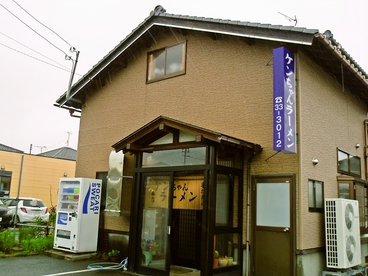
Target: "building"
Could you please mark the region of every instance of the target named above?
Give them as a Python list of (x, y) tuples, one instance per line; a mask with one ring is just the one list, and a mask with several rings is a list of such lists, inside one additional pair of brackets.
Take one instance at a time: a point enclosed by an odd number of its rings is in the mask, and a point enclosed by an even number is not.
[[(312, 29), (169, 14), (162, 6), (157, 6), (148, 17), (85, 75), (57, 100), (57, 105), (75, 113), (81, 113), (76, 176), (105, 178), (106, 198), (102, 200), (103, 209), (100, 236), (102, 246), (115, 247), (118, 235), (129, 241), (129, 270), (148, 275), (169, 275), (170, 265), (190, 267), (200, 270), (202, 275), (319, 275), (326, 268), (323, 203), (325, 198), (347, 197), (359, 200), (362, 265), (368, 253), (367, 234), (367, 165), (365, 152), (367, 132), (368, 75), (327, 31), (323, 33)], [(225, 267), (216, 266), (216, 255), (232, 257), (232, 264)]]
[(40, 198), (49, 207), (55, 207), (57, 203), (58, 190), (60, 177), (74, 177), (76, 164), (76, 150), (68, 147), (64, 147), (54, 150), (38, 154), (39, 155), (26, 154), (22, 151), (5, 145), (0, 144), (0, 184), (1, 197), (17, 197), (18, 195), (22, 197), (29, 197)]

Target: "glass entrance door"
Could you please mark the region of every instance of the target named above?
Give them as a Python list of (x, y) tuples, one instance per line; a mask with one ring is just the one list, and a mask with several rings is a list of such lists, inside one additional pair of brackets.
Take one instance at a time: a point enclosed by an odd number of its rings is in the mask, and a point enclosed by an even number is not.
[(141, 236), (141, 257), (140, 266), (144, 271), (148, 271), (152, 275), (169, 275), (170, 260), (169, 245), (169, 237), (171, 229), (170, 220), (171, 222), (172, 194), (172, 175), (145, 175), (143, 179), (143, 200)]

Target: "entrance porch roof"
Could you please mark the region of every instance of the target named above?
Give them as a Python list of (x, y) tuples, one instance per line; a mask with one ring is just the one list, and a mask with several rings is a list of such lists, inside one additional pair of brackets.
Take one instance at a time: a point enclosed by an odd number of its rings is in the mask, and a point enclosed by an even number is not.
[(160, 116), (111, 146), (117, 151), (129, 152), (148, 151), (152, 151), (154, 147), (149, 145), (154, 141), (164, 136), (169, 133), (176, 133), (180, 131), (184, 131), (192, 134), (196, 137), (193, 143), (203, 144), (205, 140), (229, 145), (233, 147), (242, 148), (249, 151), (253, 151), (253, 153), (261, 152), (262, 150), (261, 146), (241, 139), (236, 138), (217, 132), (209, 130), (196, 126), (173, 119), (164, 116)]

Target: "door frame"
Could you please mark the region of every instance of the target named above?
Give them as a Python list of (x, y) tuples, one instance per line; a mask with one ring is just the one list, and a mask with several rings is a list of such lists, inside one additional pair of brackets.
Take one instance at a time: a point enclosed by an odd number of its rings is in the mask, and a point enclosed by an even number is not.
[[(275, 183), (285, 182), (289, 181), (290, 185), (289, 184), (290, 189), (289, 193), (290, 203), (290, 227), (289, 234), (290, 262), (290, 275), (295, 275), (296, 271), (296, 219), (296, 174), (286, 174), (284, 175), (258, 175), (252, 176), (252, 233), (253, 241), (252, 252), (252, 272), (257, 273), (256, 255), (257, 245), (257, 227), (256, 222), (257, 216), (257, 198), (257, 194), (256, 187), (257, 183)], [(275, 257), (276, 259), (278, 255), (276, 253)]]
[[(174, 172), (167, 171), (163, 172), (158, 172), (149, 171), (141, 173), (141, 178), (139, 184), (141, 190), (139, 202), (144, 203), (144, 192), (145, 187), (144, 186), (146, 177), (153, 176), (168, 176), (170, 180), (169, 187), (170, 187), (169, 191), (169, 195), (167, 207), (168, 213), (168, 227), (171, 228), (172, 219), (173, 201), (173, 196), (172, 192), (174, 181)], [(151, 274), (161, 276), (165, 276), (170, 274), (171, 256), (170, 252), (171, 244), (170, 230), (167, 230), (166, 233), (167, 243), (166, 247), (165, 270), (156, 269), (147, 267), (137, 263), (137, 271), (141, 273), (148, 273), (147, 275)], [(138, 218), (137, 237), (141, 237), (142, 233), (143, 217), (143, 204), (139, 204), (139, 211), (137, 215)], [(140, 261), (140, 256), (138, 255), (142, 251), (138, 250), (136, 252), (136, 259)]]

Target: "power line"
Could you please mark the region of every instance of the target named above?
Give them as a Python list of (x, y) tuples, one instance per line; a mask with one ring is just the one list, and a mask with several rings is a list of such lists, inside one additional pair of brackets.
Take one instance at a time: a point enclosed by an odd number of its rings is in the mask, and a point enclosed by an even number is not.
[[(11, 47), (4, 44), (0, 43), (0, 45), (7, 48), (12, 50), (16, 52), (24, 55), (29, 57), (46, 64), (62, 70), (64, 71), (71, 72), (71, 70), (64, 68), (60, 67), (45, 61), (30, 55), (15, 49)], [(82, 76), (82, 75), (76, 73), (77, 75)]]
[(61, 39), (67, 44), (70, 46), (70, 51), (72, 52), (76, 52), (76, 56), (75, 60), (71, 59), (73, 58), (67, 54), (62, 50), (36, 31), (19, 18), (7, 9), (1, 4), (0, 3), (1, 6), (15, 17), (29, 28), (45, 40), (57, 49), (63, 53), (64, 53), (66, 61), (67, 60), (72, 60), (73, 62), (73, 67), (71, 71), (71, 76), (70, 80), (69, 89), (70, 89), (71, 84), (74, 74), (76, 74), (75, 69), (77, 61), (78, 61), (79, 51), (76, 51), (75, 47), (72, 46), (64, 39), (58, 34), (47, 26), (38, 20), (14, 0), (13, 1), (13, 2), (36, 21), (44, 27), (51, 31)]
[(36, 21), (43, 26), (52, 32), (56, 35), (67, 44), (71, 47), (73, 46), (69, 43), (57, 33), (47, 26), (41, 22), (32, 15), (19, 4), (14, 0), (12, 1), (17, 5), (25, 12), (30, 16)]
[[(50, 58), (49, 58), (41, 53), (40, 53), (37, 51), (31, 48), (16, 40), (5, 34), (1, 32), (0, 33), (0, 34), (12, 40), (21, 45), (34, 52), (51, 61), (67, 69), (67, 67), (61, 64), (56, 61), (55, 61)], [(7, 46), (5, 46), (9, 48), (11, 47)], [(70, 71), (69, 68), (68, 70)]]
[(14, 14), (4, 6), (5, 5), (0, 4), (1, 7), (3, 8), (12, 15), (25, 25), (34, 32), (45, 40), (50, 44), (60, 51), (66, 56), (68, 56), (65, 52), (51, 42), (43, 36), (40, 34), (27, 24)]

